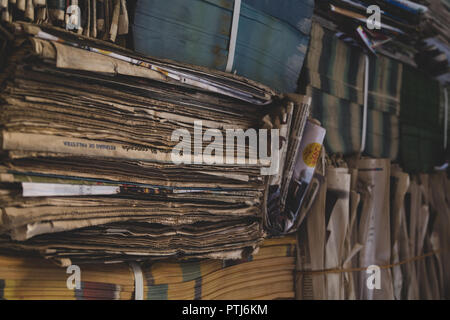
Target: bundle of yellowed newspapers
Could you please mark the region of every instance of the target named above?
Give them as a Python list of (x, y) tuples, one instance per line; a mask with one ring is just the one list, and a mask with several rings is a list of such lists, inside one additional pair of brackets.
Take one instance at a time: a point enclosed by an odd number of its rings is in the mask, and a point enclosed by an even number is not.
[[(170, 257), (243, 259), (255, 250), (265, 236), (262, 226), (264, 199), (270, 177), (282, 176), (283, 171), (278, 152), (280, 148), (286, 153), (287, 146), (279, 144), (283, 137), (276, 136), (278, 128), (284, 127), (284, 138), (289, 137), (289, 122), (295, 109), (297, 122), (305, 125), (308, 109), (306, 105), (295, 108), (296, 102), (276, 94), (272, 89), (235, 75), (141, 56), (112, 44), (84, 37), (54, 28), (24, 23), (13, 23), (5, 26), (0, 34), (3, 42), (0, 98), (1, 126), (0, 200), (2, 205), (0, 225), (0, 249), (5, 252), (37, 253), (61, 264), (151, 260)], [(297, 133), (301, 134), (304, 126), (297, 126)]]

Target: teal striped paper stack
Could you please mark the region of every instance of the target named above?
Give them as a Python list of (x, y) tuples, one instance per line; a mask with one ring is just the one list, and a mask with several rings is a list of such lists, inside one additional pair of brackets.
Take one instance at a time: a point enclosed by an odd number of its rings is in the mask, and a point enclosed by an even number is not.
[(443, 163), (443, 114), (440, 110), (441, 103), (440, 98), (440, 87), (438, 82), (432, 79), (416, 69), (405, 66), (402, 80), (401, 109), (400, 117), (401, 123), (401, 138), (400, 153), (401, 161), (405, 170), (409, 172), (430, 172), (434, 166), (439, 165)]
[[(311, 32), (311, 41), (308, 53), (300, 80), (301, 86), (306, 89), (306, 93), (312, 96), (312, 115), (318, 119), (327, 130), (327, 134), (325, 138), (325, 146), (328, 152), (335, 153), (342, 153), (346, 155), (358, 153), (361, 146), (361, 137), (363, 117), (364, 79), (365, 57), (361, 50), (338, 39), (332, 31), (328, 30), (314, 22)], [(367, 135), (364, 153), (369, 156), (396, 159), (398, 154), (399, 142), (399, 133), (398, 116), (400, 112), (400, 94), (403, 65), (398, 62), (383, 56), (369, 58), (368, 110), (367, 117)]]
[[(225, 71), (229, 53), (230, 35), (233, 17), (234, 0), (175, 0), (167, 1), (139, 0), (137, 3), (133, 28), (135, 49), (139, 52), (159, 58), (174, 60)], [(234, 62), (232, 72), (262, 83), (282, 92), (295, 92), (298, 78), (308, 46), (311, 17), (314, 4), (313, 0), (266, 1), (244, 0), (241, 5)]]

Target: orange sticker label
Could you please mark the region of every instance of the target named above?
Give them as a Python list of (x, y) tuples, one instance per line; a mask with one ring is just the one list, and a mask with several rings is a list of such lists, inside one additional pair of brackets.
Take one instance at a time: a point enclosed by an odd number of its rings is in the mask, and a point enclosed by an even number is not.
[(321, 148), (321, 144), (317, 143), (312, 143), (308, 145), (307, 145), (302, 154), (303, 160), (308, 167), (315, 167), (317, 163), (320, 153)]

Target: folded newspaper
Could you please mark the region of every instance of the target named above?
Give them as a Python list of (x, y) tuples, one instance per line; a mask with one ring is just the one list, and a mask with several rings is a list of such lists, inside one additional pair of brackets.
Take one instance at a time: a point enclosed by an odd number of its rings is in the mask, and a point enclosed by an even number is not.
[(299, 240), (296, 291), (298, 299), (375, 300), (387, 300), (446, 299), (445, 285), (448, 281), (448, 276), (443, 271), (449, 258), (448, 211), (449, 180), (445, 172), (437, 172), (432, 174), (410, 175), (406, 173), (396, 164), (391, 164), (388, 159), (356, 158), (329, 165), (314, 176), (322, 175), (319, 191), (309, 212), (299, 230)]

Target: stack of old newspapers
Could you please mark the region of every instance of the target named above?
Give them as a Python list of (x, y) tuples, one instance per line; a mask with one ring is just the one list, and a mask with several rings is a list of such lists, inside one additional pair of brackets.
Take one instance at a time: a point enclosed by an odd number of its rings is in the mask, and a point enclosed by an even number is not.
[[(294, 287), (294, 277), (296, 245), (296, 236), (264, 240), (257, 253), (240, 260), (194, 259), (188, 261), (171, 259), (163, 261), (128, 264), (124, 263), (110, 264), (91, 264), (73, 265), (66, 268), (62, 268), (49, 261), (37, 258), (0, 254), (0, 299), (15, 300), (22, 299), (57, 300), (131, 299), (154, 300), (177, 299), (258, 299), (293, 298), (295, 294)], [(137, 276), (137, 269), (142, 276)]]
[[(295, 108), (296, 101), (276, 96), (271, 89), (235, 75), (140, 56), (117, 46), (52, 28), (23, 23), (14, 23), (6, 26), (2, 32), (2, 70), (0, 74), (1, 141), (0, 196), (2, 211), (0, 223), (0, 249), (5, 251), (38, 253), (63, 265), (90, 262), (112, 262), (172, 257), (206, 257), (240, 259), (249, 255), (265, 236), (262, 226), (264, 198), (270, 176), (282, 177), (283, 162), (278, 156), (287, 146), (279, 146), (278, 141), (285, 141), (276, 134), (290, 135), (287, 125), (292, 118), (307, 117), (307, 107)], [(304, 127), (297, 126), (296, 133), (300, 135)]]
[(35, 0), (31, 1), (27, 0), (2, 0), (0, 3), (0, 21), (4, 22), (21, 21), (33, 22), (39, 24), (51, 25), (69, 30), (76, 33), (125, 45), (129, 29), (129, 17), (128, 8), (134, 6), (135, 0), (128, 4), (126, 0)]
[(135, 292), (135, 283), (132, 268), (128, 265), (123, 263), (117, 264), (90, 264), (63, 268), (41, 258), (0, 254), (0, 300), (98, 300), (128, 300), (133, 299)]
[(294, 279), (297, 241), (295, 236), (287, 236), (279, 238), (265, 239), (258, 252), (246, 258), (238, 260), (218, 260), (208, 259), (189, 261), (164, 261), (153, 263), (143, 263), (142, 268), (144, 276), (142, 299), (155, 300), (189, 300), (196, 299), (207, 300), (268, 299), (291, 299), (295, 298)]

